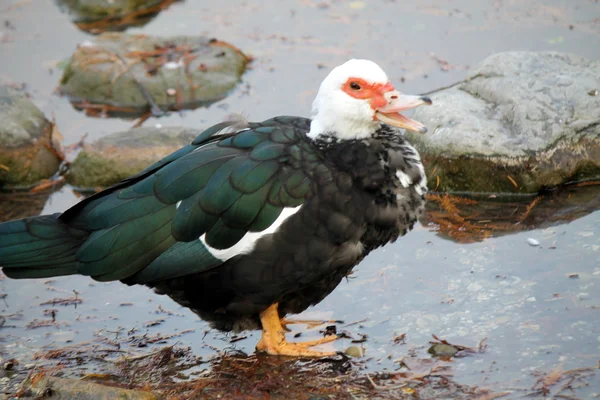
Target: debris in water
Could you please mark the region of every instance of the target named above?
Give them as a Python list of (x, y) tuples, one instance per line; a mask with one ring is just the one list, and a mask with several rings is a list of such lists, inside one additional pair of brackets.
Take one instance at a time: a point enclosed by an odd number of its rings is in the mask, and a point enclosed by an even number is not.
[(73, 305), (77, 306), (77, 305), (82, 303), (83, 301), (82, 299), (76, 296), (72, 297), (66, 298), (55, 298), (45, 302), (39, 304), (42, 305), (53, 305), (51, 306), (59, 305), (64, 306)]
[(540, 244), (541, 243), (537, 240), (533, 238), (528, 238), (527, 240), (528, 244), (535, 247), (535, 246), (539, 246)]
[(57, 322), (53, 319), (50, 319), (42, 320), (35, 319), (31, 321), (25, 326), (25, 329), (30, 330), (45, 327), (59, 327), (61, 324)]
[(361, 338), (359, 339), (355, 339), (350, 342), (354, 343), (362, 343), (367, 341), (368, 335), (364, 334), (360, 334)]
[(395, 345), (396, 344), (406, 344), (406, 333), (402, 333), (402, 334), (396, 336), (392, 339)]

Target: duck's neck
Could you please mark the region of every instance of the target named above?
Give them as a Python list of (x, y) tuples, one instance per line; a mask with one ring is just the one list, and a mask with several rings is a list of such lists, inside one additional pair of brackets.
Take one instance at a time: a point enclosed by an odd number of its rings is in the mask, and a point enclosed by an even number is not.
[(366, 139), (372, 136), (377, 130), (381, 128), (381, 124), (377, 122), (367, 121), (363, 119), (337, 118), (332, 118), (325, 112), (319, 112), (312, 118), (310, 131), (306, 135), (314, 140), (326, 137), (335, 137), (340, 140), (355, 140)]

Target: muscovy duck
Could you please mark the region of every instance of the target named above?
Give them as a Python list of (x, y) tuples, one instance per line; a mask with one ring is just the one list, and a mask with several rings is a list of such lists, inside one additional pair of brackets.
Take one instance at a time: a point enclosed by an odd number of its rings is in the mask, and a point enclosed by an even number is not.
[(276, 355), (315, 357), (331, 355), (310, 347), (337, 339), (333, 335), (315, 341), (299, 343), (286, 342), (284, 315), (301, 312), (325, 298), (370, 251), (397, 239), (412, 228), (423, 209), (427, 180), (418, 153), (403, 137), (398, 127), (425, 133), (425, 126), (398, 113), (431, 102), (427, 97), (405, 95), (395, 90), (384, 71), (372, 61), (353, 59), (333, 69), (323, 81), (313, 104), (313, 118), (281, 116), (258, 123), (223, 122), (206, 130), (191, 143), (131, 177), (84, 200), (63, 213), (0, 223), (0, 265), (8, 277), (17, 279), (82, 274), (99, 281), (121, 281), (130, 285), (146, 285), (189, 308), (217, 329), (225, 331), (263, 328), (257, 350)]

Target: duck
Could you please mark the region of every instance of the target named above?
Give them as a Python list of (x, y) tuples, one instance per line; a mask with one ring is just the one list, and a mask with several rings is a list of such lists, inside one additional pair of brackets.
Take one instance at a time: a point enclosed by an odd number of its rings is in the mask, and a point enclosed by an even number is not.
[(402, 129), (423, 133), (428, 129), (400, 112), (432, 103), (428, 97), (403, 94), (396, 90), (384, 70), (372, 60), (352, 59), (332, 69), (321, 84), (312, 106), (312, 117), (279, 116), (260, 122), (250, 122), (237, 118), (214, 125), (197, 136), (195, 140), (135, 175), (87, 198), (63, 212), (0, 223), (0, 265), (7, 278), (30, 279), (80, 274), (101, 282), (118, 281), (128, 285), (144, 285), (190, 309), (213, 328), (224, 331), (262, 330), (255, 350), (272, 355), (299, 357), (327, 357), (335, 352), (315, 350), (314, 346), (337, 340), (335, 334), (304, 343), (286, 340), (287, 315), (298, 314), (325, 299), (371, 251), (398, 239), (412, 229), (424, 208), (427, 180), (419, 154), (404, 137)]

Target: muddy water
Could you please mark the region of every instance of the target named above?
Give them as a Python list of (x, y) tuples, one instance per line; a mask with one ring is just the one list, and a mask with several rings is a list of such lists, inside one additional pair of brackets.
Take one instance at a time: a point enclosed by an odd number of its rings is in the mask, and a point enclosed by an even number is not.
[[(424, 357), (432, 334), (462, 345), (475, 346), (486, 337), (487, 352), (452, 361), (458, 382), (502, 388), (529, 388), (536, 382), (536, 372), (594, 366), (600, 359), (600, 212), (596, 211), (570, 223), (466, 244), (451, 242), (422, 226), (403, 239), (375, 252), (358, 267), (354, 275), (323, 302), (302, 316), (364, 322), (337, 329), (348, 330), (355, 338), (367, 333), (366, 362), (371, 370), (396, 369), (398, 360), (413, 350)], [(433, 1), (421, 2), (382, 1), (280, 1), (274, 5), (256, 1), (205, 2), (189, 0), (174, 4), (142, 28), (131, 29), (127, 32), (162, 35), (201, 34), (229, 41), (256, 58), (252, 68), (229, 97), (207, 108), (177, 113), (165, 118), (148, 120), (145, 125), (185, 125), (199, 128), (220, 121), (232, 111), (257, 120), (280, 114), (308, 115), (318, 84), (330, 68), (350, 57), (372, 58), (384, 66), (400, 90), (413, 93), (427, 92), (461, 79), (469, 67), (493, 52), (509, 50), (546, 50), (567, 51), (595, 59), (600, 58), (600, 3), (594, 0), (560, 1)], [(231, 344), (229, 337), (210, 331), (203, 340), (207, 326), (190, 312), (144, 288), (93, 282), (83, 277), (68, 277), (47, 281), (0, 281), (0, 293), (6, 294), (0, 313), (8, 317), (0, 332), (5, 355), (27, 362), (38, 349), (92, 340), (99, 336), (116, 337), (134, 329), (151, 334), (170, 334), (192, 329), (196, 331), (172, 339), (207, 358), (216, 353), (214, 348), (252, 351), (258, 335), (249, 333), (248, 338)], [(33, 101), (49, 116), (54, 116), (67, 144), (75, 142), (87, 133), (90, 140), (132, 126), (131, 120), (89, 118), (73, 109), (68, 101), (52, 94), (62, 73), (57, 65), (69, 56), (77, 44), (91, 38), (76, 28), (51, 0), (1, 0), (0, 13), (4, 22), (0, 39), (0, 80), (26, 84)], [(68, 187), (50, 197), (42, 213), (62, 211), (78, 200)], [(49, 299), (71, 297), (74, 289), (84, 301), (76, 307), (39, 305)], [(58, 309), (56, 326), (25, 329), (32, 320), (48, 319), (43, 310)], [(600, 393), (600, 375), (596, 375), (577, 395)], [(305, 337), (317, 336), (319, 331), (294, 326)], [(394, 344), (392, 338), (406, 332), (406, 344)], [(341, 351), (350, 344), (347, 339), (334, 344)], [(165, 319), (158, 326), (144, 327), (156, 319)]]

